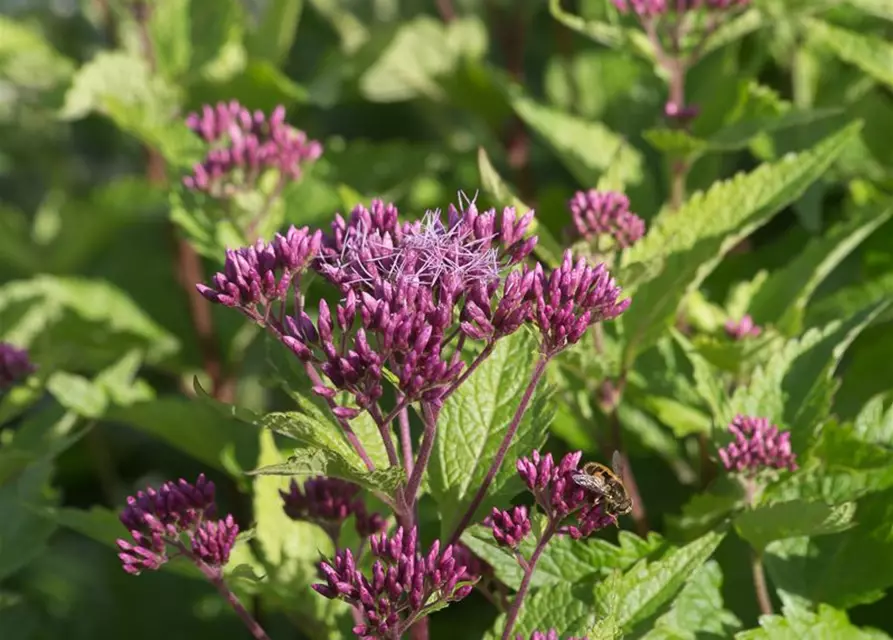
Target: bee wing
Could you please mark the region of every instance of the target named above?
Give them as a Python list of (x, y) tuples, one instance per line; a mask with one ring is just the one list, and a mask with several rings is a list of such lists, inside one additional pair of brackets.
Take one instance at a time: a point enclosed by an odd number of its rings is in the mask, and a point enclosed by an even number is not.
[(623, 476), (623, 463), (622, 458), (620, 452), (615, 450), (612, 457), (612, 470), (619, 480), (622, 480)]
[(596, 476), (583, 473), (577, 473), (573, 475), (574, 481), (580, 486), (603, 495), (606, 491), (607, 486), (602, 476)]

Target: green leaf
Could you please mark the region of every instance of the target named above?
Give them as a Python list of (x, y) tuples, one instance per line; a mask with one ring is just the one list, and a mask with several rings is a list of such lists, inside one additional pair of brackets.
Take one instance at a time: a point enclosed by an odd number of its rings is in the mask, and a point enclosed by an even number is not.
[(246, 44), (248, 53), (253, 57), (261, 58), (276, 63), (282, 61), (287, 55), (293, 44), (304, 4), (303, 0), (267, 0), (260, 9), (260, 18), (248, 37)]
[(108, 404), (108, 399), (102, 389), (95, 385), (88, 379), (82, 376), (57, 371), (52, 374), (47, 382), (47, 389), (57, 400), (63, 406), (82, 416), (95, 419), (101, 417), (106, 411)]
[(721, 592), (723, 577), (719, 564), (713, 560), (709, 560), (693, 572), (668, 611), (657, 619), (653, 628), (642, 636), (642, 640), (694, 640), (704, 637), (729, 638), (742, 624), (733, 613), (723, 607), (723, 597)]
[(631, 633), (641, 624), (659, 612), (663, 606), (676, 596), (693, 573), (707, 561), (724, 537), (724, 533), (710, 532), (685, 546), (670, 550), (659, 559), (652, 562), (642, 560), (625, 572), (617, 584), (608, 586), (608, 582), (596, 586), (596, 602), (607, 602), (613, 597), (617, 598), (619, 603), (617, 621), (627, 633)]
[(439, 101), (449, 97), (438, 80), (455, 72), (462, 59), (480, 59), (487, 49), (487, 31), (479, 19), (470, 17), (453, 20), (446, 24), (430, 16), (421, 16), (403, 23), (397, 30), (392, 40), (379, 57), (360, 78), (359, 87), (365, 98), (373, 102), (396, 102), (422, 97)]
[(853, 519), (856, 508), (855, 503), (849, 502), (833, 506), (816, 501), (796, 500), (776, 503), (747, 510), (739, 514), (734, 521), (737, 533), (755, 548), (762, 551), (769, 543), (778, 540), (802, 536), (814, 536), (838, 533), (854, 526)]
[[(477, 369), (445, 402), (438, 421), (438, 435), (427, 471), (427, 480), (432, 496), (438, 505), (443, 533), (449, 536), (461, 518), (487, 473), (516, 410), (519, 401), (532, 377), (537, 358), (537, 343), (530, 333), (522, 330), (499, 341), (493, 352)], [(492, 506), (508, 501), (521, 490), (514, 462), (543, 444), (554, 411), (548, 401), (548, 392), (538, 390), (522, 420), (502, 465), (489, 489), (489, 493), (479, 507), (476, 516), (482, 517)]]
[(863, 408), (857, 416), (853, 428), (853, 434), (862, 441), (887, 447), (893, 440), (893, 407), (888, 408), (885, 414), (884, 409), (885, 400), (882, 394), (871, 399)]
[(889, 87), (893, 87), (893, 46), (888, 41), (869, 35), (864, 35), (840, 28), (815, 19), (808, 19), (804, 23), (808, 35), (815, 43), (831, 52), (845, 62), (855, 66), (873, 78)]
[(379, 491), (386, 495), (393, 495), (401, 484), (406, 480), (405, 471), (399, 467), (394, 467), (369, 471), (355, 467), (332, 450), (306, 448), (295, 449), (287, 461), (260, 467), (248, 472), (251, 476), (313, 476), (322, 475), (340, 478), (354, 482), (374, 491)]
[[(584, 584), (576, 585), (565, 582), (544, 587), (526, 597), (512, 632), (526, 638), (531, 636), (534, 631), (557, 629), (561, 638), (572, 636), (583, 637), (596, 623), (596, 617), (592, 604), (591, 588)], [(505, 625), (505, 615), (501, 614), (496, 620), (490, 632), (485, 636), (485, 640), (494, 640), (500, 638)]]
[[(645, 540), (629, 532), (620, 531), (618, 546), (594, 537), (584, 541), (576, 541), (566, 535), (553, 538), (542, 553), (531, 581), (532, 588), (565, 583), (576, 583), (599, 576), (604, 577), (616, 569), (625, 570), (644, 557), (656, 554), (665, 548), (666, 544), (660, 536), (653, 533)], [(517, 590), (523, 577), (523, 572), (512, 552), (496, 543), (489, 528), (475, 524), (463, 533), (462, 540), (475, 554), (493, 567), (496, 577), (507, 586)], [(529, 558), (536, 544), (531, 536), (520, 544), (521, 555)]]
[(825, 237), (811, 241), (802, 252), (772, 274), (762, 285), (751, 302), (750, 313), (758, 324), (773, 324), (782, 326), (790, 331), (798, 330), (807, 304), (818, 287), (843, 260), (877, 229), (893, 216), (893, 207), (888, 207), (881, 211), (871, 207), (863, 209), (852, 219), (830, 230)]
[(164, 0), (155, 4), (149, 12), (148, 30), (152, 42), (154, 55), (158, 71), (168, 79), (175, 79), (185, 74), (189, 67), (192, 55), (190, 7), (192, 0)]
[(889, 0), (847, 0), (848, 4), (866, 13), (888, 20), (893, 21), (893, 1)]
[(859, 310), (883, 299), (893, 297), (893, 273), (887, 273), (873, 279), (859, 282), (848, 287), (844, 287), (830, 295), (821, 298), (808, 308), (805, 323), (809, 327), (821, 326), (839, 318), (848, 317)]
[(32, 465), (24, 470), (16, 480), (0, 487), (0, 512), (3, 516), (0, 520), (0, 580), (6, 579), (24, 567), (44, 551), (56, 525), (42, 517), (37, 510), (52, 503), (46, 493), (53, 470), (52, 463), (46, 461)]
[(19, 87), (41, 90), (53, 89), (69, 79), (75, 70), (75, 66), (73, 62), (58, 52), (43, 35), (30, 26), (6, 17), (0, 16), (0, 77)]
[(628, 43), (636, 53), (649, 60), (654, 60), (654, 49), (646, 36), (639, 29), (625, 29), (619, 25), (597, 20), (587, 20), (564, 11), (561, 5), (561, 0), (549, 0), (549, 9), (552, 16), (566, 27), (600, 44), (614, 48), (619, 48)]
[(817, 612), (812, 612), (796, 606), (786, 606), (783, 612), (785, 616), (773, 615), (760, 617), (761, 628), (744, 631), (735, 635), (735, 640), (799, 640), (803, 638), (837, 638), (848, 640), (882, 640), (890, 637), (883, 633), (872, 629), (861, 629), (851, 624), (846, 613), (825, 604), (819, 604)]
[(744, 506), (744, 493), (740, 483), (731, 479), (727, 476), (722, 476), (703, 493), (696, 494), (683, 506), (681, 514), (677, 516), (669, 516), (667, 522), (669, 531), (674, 536), (686, 541), (690, 541), (721, 525), (736, 511)]
[[(643, 349), (652, 344), (671, 321), (686, 292), (696, 289), (725, 255), (739, 240), (764, 224), (779, 211), (799, 197), (807, 187), (822, 175), (859, 129), (861, 125), (855, 124), (841, 130), (810, 150), (786, 158), (777, 163), (764, 165), (752, 172), (714, 185), (707, 193), (697, 193), (676, 213), (665, 211), (656, 219), (646, 237), (630, 250), (629, 262), (646, 264), (659, 260), (664, 268), (636, 288), (632, 305), (621, 318), (627, 340), (624, 362), (629, 366)], [(729, 207), (728, 202), (735, 202), (737, 206)]]
[(73, 365), (81, 369), (91, 362), (90, 355), (99, 358), (104, 366), (120, 357), (120, 353), (135, 349), (143, 350), (147, 362), (155, 364), (169, 356), (179, 348), (177, 339), (148, 316), (122, 291), (107, 282), (43, 275), (27, 280), (11, 281), (0, 287), (0, 337), (38, 349), (45, 343), (53, 345), (51, 357), (58, 366), (70, 359)]
[[(478, 167), (482, 188), (501, 206), (510, 206), (515, 208), (518, 215), (522, 215), (531, 209), (519, 199), (495, 169), (483, 147), (478, 148)], [(559, 265), (562, 258), (563, 248), (544, 225), (534, 218), (528, 230), (528, 235), (538, 235), (538, 240), (535, 251), (548, 265), (555, 266)]]
[(222, 416), (219, 411), (204, 403), (181, 397), (167, 396), (146, 402), (140, 402), (124, 407), (114, 407), (108, 410), (107, 418), (130, 426), (160, 439), (200, 461), (220, 470), (228, 471), (223, 460), (234, 451), (239, 466), (243, 469), (251, 468), (256, 452), (256, 430), (235, 419)]
[(619, 135), (600, 122), (589, 121), (538, 103), (524, 95), (519, 87), (511, 86), (506, 88), (507, 98), (518, 116), (551, 146), (558, 158), (574, 176), (579, 184), (587, 186), (595, 184), (601, 176), (609, 172), (624, 184), (639, 184), (643, 177), (643, 158), (639, 151)]

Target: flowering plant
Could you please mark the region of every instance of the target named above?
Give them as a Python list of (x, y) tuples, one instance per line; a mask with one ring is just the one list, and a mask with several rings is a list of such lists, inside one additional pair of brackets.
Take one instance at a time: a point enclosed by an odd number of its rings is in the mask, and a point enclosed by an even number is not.
[(101, 0), (81, 3), (10, 3), (0, 22), (0, 576), (0, 638), (399, 640), (566, 640), (688, 638), (887, 637), (893, 578), (890, 502), (893, 480), (891, 389), (891, 161), (884, 129), (893, 116), (889, 10), (873, 1), (704, 0), (392, 1)]

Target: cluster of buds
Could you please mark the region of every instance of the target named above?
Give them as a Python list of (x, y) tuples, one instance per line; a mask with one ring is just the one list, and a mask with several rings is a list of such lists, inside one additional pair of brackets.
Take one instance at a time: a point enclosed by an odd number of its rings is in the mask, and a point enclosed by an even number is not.
[(645, 234), (645, 223), (641, 218), (631, 211), (629, 199), (623, 194), (611, 191), (600, 191), (594, 189), (587, 191), (577, 191), (568, 203), (575, 229), (580, 236), (589, 242), (598, 243), (602, 237), (612, 238), (614, 246), (620, 248), (629, 248)]
[(787, 469), (793, 471), (797, 469), (796, 454), (792, 451), (789, 432), (782, 432), (766, 418), (759, 418), (737, 415), (728, 428), (734, 440), (725, 447), (719, 449), (719, 456), (728, 471), (741, 472), (752, 476), (765, 469)]
[(212, 147), (202, 162), (193, 166), (193, 174), (184, 178), (184, 185), (190, 189), (208, 193), (214, 197), (230, 196), (240, 189), (251, 189), (265, 170), (278, 170), (280, 181), (295, 180), (301, 176), (303, 166), (316, 160), (322, 153), (321, 143), (309, 139), (304, 132), (286, 125), (284, 107), (278, 106), (269, 118), (261, 111), (250, 112), (236, 101), (204, 106), (201, 113), (190, 113), (186, 119), (186, 125)]
[(494, 537), (498, 544), (512, 548), (517, 548), (521, 542), (531, 532), (531, 523), (527, 508), (523, 506), (517, 506), (510, 510), (501, 510), (494, 507), (488, 522)]
[(360, 537), (365, 538), (383, 530), (386, 524), (385, 520), (379, 513), (369, 513), (360, 495), (361, 488), (357, 485), (341, 479), (319, 476), (307, 480), (302, 490), (295, 480), (291, 481), (288, 491), (279, 491), (283, 500), (285, 513), (292, 519), (306, 521), (317, 524), (329, 534), (333, 541), (337, 543), (341, 527), (350, 516), (354, 516), (356, 531)]
[[(472, 202), (463, 212), (451, 206), (444, 221), (440, 213), (430, 212), (420, 221), (400, 224), (396, 207), (375, 200), (370, 209), (358, 205), (347, 220), (338, 215), (328, 236), (294, 228), (268, 245), (259, 240), (254, 246), (228, 252), (224, 271), (215, 275), (210, 286), (199, 285), (199, 291), (210, 300), (236, 308), (277, 335), (300, 359), (320, 368), (330, 384), (314, 386), (314, 392), (332, 401), (339, 391), (347, 391), (359, 407), (337, 406), (338, 417), (350, 419), (382, 398), (386, 369), (392, 373), (405, 402), (424, 401), (438, 404), (464, 372), (461, 348), (467, 338), (491, 343), (519, 329), (524, 322), (534, 321), (543, 335), (543, 352), (550, 356), (578, 341), (589, 324), (618, 316), (630, 302), (617, 300), (620, 292), (603, 263), (593, 268), (581, 260), (574, 265), (569, 252), (560, 267), (547, 275), (542, 266), (514, 268), (535, 248), (536, 237), (525, 237), (534, 213), (517, 216), (513, 208), (479, 212)], [(297, 292), (300, 271), (309, 267), (340, 288), (343, 298), (334, 308), (322, 300), (316, 324), (303, 309), (303, 302), (297, 295), (293, 315), (284, 313), (290, 287)]]
[(589, 326), (604, 320), (616, 318), (628, 308), (631, 299), (619, 300), (621, 290), (609, 273), (604, 262), (592, 267), (582, 257), (574, 263), (571, 251), (566, 251), (561, 265), (546, 276), (540, 264), (536, 265), (533, 282), (534, 300), (533, 319), (542, 336), (542, 348), (544, 353), (551, 355), (579, 341)]
[[(561, 640), (561, 639), (556, 629), (550, 629), (545, 632), (539, 631), (535, 631), (530, 635), (529, 640)], [(569, 637), (565, 640), (588, 640), (588, 636), (580, 637), (572, 636), (574, 637)], [(515, 640), (528, 640), (522, 634), (518, 634), (515, 638)]]
[(34, 372), (36, 368), (30, 360), (26, 350), (17, 348), (10, 344), (4, 342), (0, 342), (0, 390), (10, 387)]
[(744, 315), (738, 323), (731, 318), (726, 322), (724, 328), (728, 337), (736, 341), (744, 340), (746, 338), (759, 336), (762, 332), (762, 328), (754, 323), (750, 315)]
[(330, 599), (342, 599), (357, 608), (363, 620), (352, 631), (362, 639), (399, 639), (412, 624), (443, 603), (459, 601), (469, 595), (477, 578), (468, 574), (467, 568), (459, 563), (454, 546), (448, 546), (441, 551), (439, 542), (435, 542), (426, 554), (419, 549), (417, 529), (406, 531), (401, 527), (390, 537), (383, 533), (370, 537), (371, 554), (376, 558), (369, 579), (359, 571), (350, 549), (339, 550), (332, 562), (324, 561), (319, 566), (326, 583), (313, 585), (314, 590)]
[[(575, 482), (574, 475), (579, 472), (578, 467), (582, 455), (580, 451), (567, 454), (556, 465), (551, 454), (542, 455), (535, 449), (529, 458), (523, 457), (518, 460), (516, 466), (519, 475), (550, 522), (556, 525), (556, 533), (569, 535), (575, 539), (586, 537), (598, 530), (616, 523), (616, 518), (605, 512), (599, 498)], [(571, 523), (565, 522), (572, 518)]]
[(120, 539), (116, 543), (120, 550), (119, 557), (126, 572), (137, 575), (144, 570), (156, 570), (169, 560), (168, 549), (173, 549), (176, 553), (211, 568), (221, 568), (227, 563), (239, 530), (231, 515), (215, 521), (215, 486), (201, 474), (193, 485), (182, 479), (177, 482), (167, 482), (157, 489), (148, 488), (127, 499), (127, 506), (120, 515), (120, 520), (130, 533), (131, 541)]

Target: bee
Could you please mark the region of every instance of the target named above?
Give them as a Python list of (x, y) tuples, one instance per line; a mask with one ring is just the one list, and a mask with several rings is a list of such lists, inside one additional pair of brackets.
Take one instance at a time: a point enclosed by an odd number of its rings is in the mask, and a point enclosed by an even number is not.
[(573, 479), (579, 485), (600, 495), (605, 511), (609, 514), (615, 516), (628, 514), (632, 509), (632, 502), (625, 487), (622, 482), (622, 472), (623, 468), (620, 453), (615, 451), (612, 458), (612, 469), (601, 463), (593, 462), (586, 463), (580, 472), (574, 474)]

